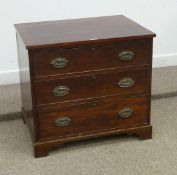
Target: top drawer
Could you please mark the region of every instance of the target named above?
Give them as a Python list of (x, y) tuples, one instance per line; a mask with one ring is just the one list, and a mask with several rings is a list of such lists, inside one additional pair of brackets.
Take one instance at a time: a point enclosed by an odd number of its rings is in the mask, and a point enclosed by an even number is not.
[(95, 46), (78, 47), (69, 49), (61, 49), (49, 51), (39, 51), (33, 52), (33, 63), (34, 77), (38, 78), (46, 76), (58, 75), (76, 73), (87, 71), (92, 71), (110, 68), (114, 68), (134, 66), (146, 65), (150, 64), (151, 60), (151, 41), (142, 41), (140, 42), (128, 43), (114, 44)]

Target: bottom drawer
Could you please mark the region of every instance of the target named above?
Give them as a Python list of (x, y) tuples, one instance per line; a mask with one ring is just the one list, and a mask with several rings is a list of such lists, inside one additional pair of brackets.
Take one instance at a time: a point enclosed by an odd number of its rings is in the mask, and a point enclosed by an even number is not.
[(69, 135), (76, 135), (80, 133), (88, 133), (92, 131), (99, 131), (107, 129), (116, 128), (125, 128), (133, 126), (140, 125), (148, 123), (148, 96), (140, 96), (136, 97), (128, 97), (121, 99), (112, 99), (101, 101), (97, 101), (81, 104), (67, 106), (59, 108), (51, 109), (46, 109), (38, 113), (38, 117), (39, 139), (41, 140)]

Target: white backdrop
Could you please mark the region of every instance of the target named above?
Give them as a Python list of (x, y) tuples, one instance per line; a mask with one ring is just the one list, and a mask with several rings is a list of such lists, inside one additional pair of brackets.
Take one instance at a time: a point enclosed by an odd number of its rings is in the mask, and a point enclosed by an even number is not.
[(0, 0), (0, 84), (18, 83), (18, 70), (17, 55), (15, 35), (15, 30), (13, 26), (14, 23), (29, 22), (63, 19), (78, 18), (100, 16), (113, 15), (117, 15), (122, 14), (132, 19), (156, 33), (157, 35), (154, 42), (154, 59), (153, 66), (156, 67), (166, 66), (177, 65), (177, 0), (108, 0), (62, 0)]

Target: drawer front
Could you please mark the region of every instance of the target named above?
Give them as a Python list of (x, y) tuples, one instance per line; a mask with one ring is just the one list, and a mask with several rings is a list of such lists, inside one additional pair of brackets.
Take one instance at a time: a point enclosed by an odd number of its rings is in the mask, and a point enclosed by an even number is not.
[(40, 77), (53, 75), (57, 75), (71, 73), (77, 73), (85, 71), (89, 71), (105, 69), (109, 68), (118, 67), (146, 65), (150, 64), (151, 58), (151, 44), (147, 41), (132, 43), (118, 44), (114, 44), (98, 46), (88, 47), (81, 47), (69, 49), (63, 49), (51, 51), (39, 51), (33, 53), (33, 59), (34, 77)]
[(81, 100), (85, 99), (109, 96), (119, 95), (133, 93), (141, 91), (147, 91), (149, 86), (150, 74), (149, 68), (144, 70), (129, 71), (123, 72), (119, 72), (115, 71), (110, 73), (104, 74), (98, 74), (90, 76), (74, 77), (73, 78), (59, 79), (47, 81), (40, 81), (35, 83), (35, 89), (36, 99), (37, 105), (47, 104), (60, 102), (73, 101)]
[(148, 122), (148, 96), (140, 96), (138, 97), (132, 97), (120, 99), (113, 99), (102, 101), (96, 101), (91, 103), (87, 103), (78, 105), (66, 106), (61, 108), (55, 109), (48, 111), (43, 111), (38, 114), (38, 125), (40, 133), (39, 134), (40, 140), (45, 139), (63, 136), (70, 135), (75, 135), (79, 133), (87, 133), (95, 131), (98, 131), (116, 128), (125, 128), (133, 126), (147, 124)]

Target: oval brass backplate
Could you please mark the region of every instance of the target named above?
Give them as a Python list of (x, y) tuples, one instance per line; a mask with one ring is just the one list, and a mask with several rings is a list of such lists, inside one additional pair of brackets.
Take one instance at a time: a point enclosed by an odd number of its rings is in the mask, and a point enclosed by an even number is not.
[(59, 97), (60, 97), (64, 96), (68, 94), (70, 90), (67, 86), (57, 86), (53, 91), (53, 95)]
[(57, 118), (54, 122), (55, 125), (59, 127), (64, 127), (69, 125), (71, 121), (72, 120), (68, 117), (61, 117)]
[(126, 77), (121, 79), (120, 79), (118, 83), (118, 86), (122, 88), (125, 88), (133, 86), (135, 82), (132, 78)]
[(66, 67), (68, 64), (68, 60), (67, 59), (62, 57), (57, 57), (59, 58), (54, 58), (51, 62), (51, 66), (58, 69)]
[(136, 54), (132, 51), (128, 50), (125, 50), (121, 52), (120, 51), (119, 55), (118, 55), (121, 60), (126, 61), (133, 59), (133, 58), (135, 55)]
[(129, 108), (125, 108), (121, 110), (118, 114), (119, 117), (124, 118), (130, 118), (128, 117), (132, 116), (133, 112), (133, 110)]

